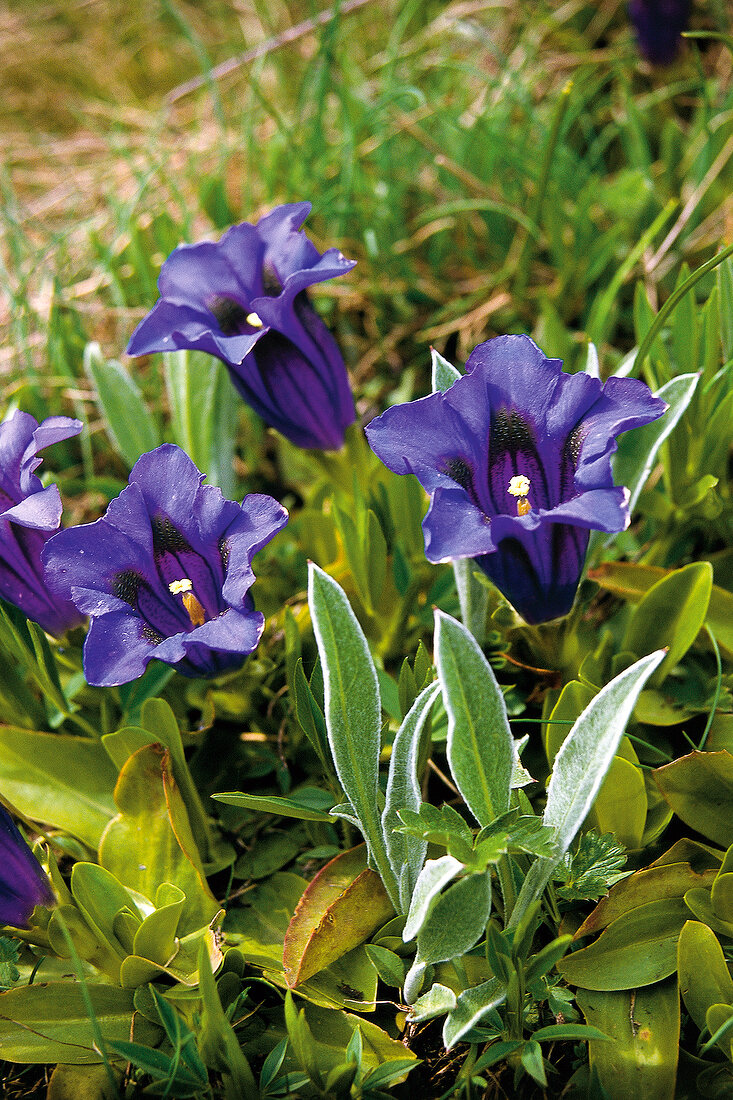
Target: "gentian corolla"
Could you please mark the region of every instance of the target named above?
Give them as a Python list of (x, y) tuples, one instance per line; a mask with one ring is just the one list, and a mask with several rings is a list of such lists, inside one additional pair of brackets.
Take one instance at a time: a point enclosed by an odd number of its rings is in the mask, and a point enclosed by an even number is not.
[(264, 616), (254, 610), (249, 590), (255, 579), (250, 559), (287, 523), (287, 512), (275, 499), (262, 494), (249, 494), (240, 505), (225, 499), (218, 487), (201, 485), (204, 477), (181, 448), (168, 443), (140, 457), (130, 475), (129, 484), (110, 505), (103, 519), (60, 532), (47, 546), (43, 556), (48, 585), (92, 618), (84, 649), (84, 670), (89, 683), (100, 686), (124, 683), (141, 676), (152, 657), (172, 665), (187, 676), (211, 676), (240, 666), (244, 656), (256, 648), (264, 626)]
[(657, 419), (667, 408), (640, 380), (613, 377), (605, 383), (584, 373), (563, 374), (561, 360), (547, 358), (527, 335), (498, 337), (478, 346), (469, 357), (466, 374), (444, 392), (390, 408), (365, 429), (371, 447), (389, 469), (399, 474), (413, 473), (432, 497), (423, 525), (427, 558), (433, 562), (473, 557), (529, 624), (564, 616), (571, 608), (585, 558), (590, 528), (614, 533), (629, 525), (628, 490), (614, 486), (611, 465), (617, 434)]
[(5, 808), (0, 804), (0, 924), (9, 925), (16, 928), (27, 928), (35, 905), (52, 906), (55, 901), (49, 880)]
[(49, 590), (44, 580), (41, 553), (48, 539), (60, 529), (62, 503), (57, 485), (43, 486), (35, 471), (42, 461), (38, 453), (47, 446), (78, 434), (83, 429), (80, 421), (62, 416), (49, 417), (40, 424), (29, 414), (18, 411), (0, 425), (0, 574), (0, 596), (17, 607), (51, 634), (59, 636), (72, 626), (79, 624), (83, 618), (70, 601), (56, 598)]
[(681, 33), (686, 30), (689, 18), (691, 5), (690, 0), (629, 0), (629, 15), (635, 30), (639, 48), (644, 57), (652, 64), (665, 65), (673, 61), (679, 49)]
[(306, 287), (348, 272), (355, 264), (334, 247), (321, 255), (300, 227), (310, 211), (310, 202), (281, 205), (254, 224), (244, 223), (228, 229), (219, 242), (205, 242), (177, 247), (164, 263), (158, 282), (161, 298), (134, 331), (127, 350), (131, 356), (185, 348), (202, 350), (223, 360), (241, 397), (269, 424), (299, 447), (330, 450), (342, 447), (346, 427), (354, 421), (354, 407), (345, 365), (335, 340), (310, 303)]

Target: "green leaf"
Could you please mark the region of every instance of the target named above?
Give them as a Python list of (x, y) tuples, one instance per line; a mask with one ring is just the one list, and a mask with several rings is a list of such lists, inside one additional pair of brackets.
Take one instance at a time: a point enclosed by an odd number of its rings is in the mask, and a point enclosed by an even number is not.
[(509, 927), (515, 927), (535, 900), (540, 897), (559, 859), (567, 851), (590, 808), (620, 743), (638, 697), (646, 682), (664, 658), (664, 651), (658, 651), (638, 661), (615, 678), (596, 695), (578, 718), (556, 756), (549, 785), (543, 823), (555, 828), (559, 855), (554, 859), (539, 859), (530, 868), (509, 921)]
[(729, 362), (733, 357), (733, 260), (730, 256), (718, 266), (716, 273), (719, 301), (720, 330), (724, 361)]
[(448, 719), (447, 754), (453, 777), (466, 803), (480, 825), (486, 825), (508, 809), (514, 756), (513, 740), (509, 727), (503, 695), (492, 670), (476, 642), (464, 626), (442, 612), (436, 611), (435, 648), (436, 665)]
[(102, 833), (116, 813), (113, 794), (117, 773), (101, 744), (86, 738), (39, 732), (11, 727), (0, 728), (0, 788), (9, 800), (24, 814), (32, 819), (37, 818), (78, 838), (94, 849), (98, 847)]
[(677, 943), (682, 928), (689, 916), (689, 910), (681, 897), (649, 902), (632, 910), (613, 921), (597, 940), (562, 960), (556, 967), (570, 984), (593, 990), (626, 990), (653, 984), (675, 972), (677, 965)]
[(435, 983), (430, 990), (420, 997), (410, 1008), (407, 1019), (411, 1023), (418, 1023), (444, 1014), (451, 1011), (456, 1007), (457, 1001), (456, 994), (449, 988), (439, 983)]
[(333, 803), (333, 795), (318, 788), (302, 787), (289, 796), (252, 795), (241, 792), (225, 792), (212, 795), (213, 800), (226, 804), (274, 814), (284, 817), (306, 820), (332, 822), (334, 817), (328, 812)]
[(412, 897), (410, 908), (403, 932), (403, 942), (408, 942), (417, 935), (435, 904), (442, 889), (463, 870), (463, 864), (451, 856), (446, 856), (427, 861), (418, 877)]
[(202, 1002), (199, 1042), (201, 1056), (207, 1065), (230, 1078), (237, 1095), (244, 1100), (258, 1100), (259, 1094), (251, 1069), (232, 1027), (225, 1014), (220, 1001), (206, 946), (202, 940), (200, 945), (198, 962), (199, 986)]
[(420, 778), (418, 771), (421, 744), (428, 716), (439, 691), (439, 684), (431, 684), (420, 694), (402, 723), (393, 743), (387, 782), (385, 806), (382, 816), (382, 823), (389, 859), (399, 886), (399, 896), (402, 913), (408, 910), (415, 883), (423, 864), (427, 848), (426, 842), (392, 831), (400, 825), (399, 812), (405, 809), (418, 810), (421, 803)]
[[(22, 986), (0, 994), (0, 1048), (4, 1059), (14, 1062), (31, 1063), (46, 1063), (95, 1064), (103, 1060), (94, 1046), (94, 1032), (88, 1017), (80, 986), (73, 982), (63, 981)], [(129, 1040), (133, 1011), (132, 992), (107, 985), (88, 983), (87, 990), (99, 1027), (106, 1042)]]
[[(705, 1030), (708, 1009), (713, 1005), (722, 1003), (733, 1005), (733, 985), (721, 946), (715, 934), (707, 925), (700, 922), (688, 920), (683, 927), (678, 942), (678, 975), (679, 989), (687, 1011), (700, 1030)], [(720, 1045), (727, 1056), (730, 1050), (730, 1039)]]
[(160, 432), (155, 420), (147, 408), (137, 385), (120, 363), (114, 360), (105, 360), (98, 343), (88, 343), (84, 351), (84, 371), (96, 391), (96, 399), (104, 421), (106, 431), (114, 448), (131, 467), (141, 455), (156, 448), (162, 442)]
[(684, 822), (715, 842), (727, 848), (733, 843), (733, 757), (725, 749), (718, 752), (693, 752), (655, 770), (652, 774), (664, 798), (674, 811)]
[(431, 907), (417, 934), (417, 960), (423, 964), (435, 964), (456, 958), (464, 954), (474, 946), (484, 933), (491, 909), (491, 877), (489, 872), (463, 877), (443, 891)]
[(641, 656), (663, 646), (668, 647), (668, 653), (650, 680), (650, 686), (659, 686), (670, 671), (677, 665), (694, 641), (705, 620), (712, 589), (712, 567), (709, 562), (702, 561), (692, 563), (669, 573), (651, 587), (634, 610), (620, 648)]
[[(699, 381), (699, 374), (678, 375), (661, 387), (654, 396), (666, 401), (669, 407), (664, 415), (652, 423), (645, 425), (623, 434), (619, 442), (618, 450), (613, 460), (614, 482), (629, 489), (629, 511), (633, 512), (642, 489), (654, 466), (660, 447), (669, 436), (690, 404)], [(608, 539), (605, 545), (609, 545), (612, 539)]]
[(595, 1070), (607, 1097), (642, 1098), (646, 1100), (666, 1100), (675, 1095), (680, 1027), (680, 1012), (679, 997), (674, 980), (670, 979), (648, 987), (620, 992), (579, 991), (576, 1000), (589, 1025), (599, 1029), (614, 1042), (592, 1038), (589, 1045), (591, 1071)]
[(446, 392), (461, 375), (460, 371), (456, 368), (431, 346), (432, 386), (433, 392)]
[(309, 564), (309, 605), (324, 674), (325, 714), (330, 747), (341, 785), (358, 818), (372, 860), (396, 909), (399, 905), (398, 885), (389, 862), (379, 811), (378, 765), (381, 742), (381, 709), (377, 675), (365, 637), (343, 591), (337, 583), (314, 564)]
[(404, 964), (400, 957), (389, 949), (373, 944), (367, 944), (365, 948), (367, 955), (375, 968), (381, 980), (386, 984), (400, 990), (404, 981), (405, 973)]
[(335, 857), (319, 871), (303, 893), (286, 933), (283, 946), (283, 968), (289, 987), (294, 988), (325, 968), (361, 943), (394, 914), (394, 908), (377, 875), (366, 866), (366, 846), (360, 845)]
[(455, 1009), (448, 1015), (443, 1030), (443, 1042), (448, 1051), (467, 1034), (486, 1015), (505, 1001), (507, 992), (506, 985), (497, 978), (491, 978), (486, 982), (463, 992), (459, 995)]
[(293, 679), (295, 712), (297, 721), (305, 733), (323, 768), (326, 773), (331, 772), (326, 726), (324, 716), (320, 706), (316, 699), (305, 675), (302, 659), (299, 657), (294, 667)]
[(163, 355), (164, 378), (171, 415), (171, 428), (174, 440), (189, 456), (200, 470), (206, 474), (210, 484), (219, 486), (225, 496), (231, 498), (235, 489), (233, 470), (234, 438), (236, 400), (224, 364), (212, 356), (198, 351), (179, 350)]

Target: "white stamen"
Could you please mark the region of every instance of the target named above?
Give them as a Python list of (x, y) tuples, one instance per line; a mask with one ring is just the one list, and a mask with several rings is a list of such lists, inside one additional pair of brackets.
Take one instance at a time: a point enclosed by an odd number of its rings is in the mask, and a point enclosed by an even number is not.
[(530, 488), (530, 479), (524, 475), (516, 475), (511, 478), (507, 491), (509, 494), (518, 498), (528, 496)]
[(254, 312), (250, 312), (246, 317), (246, 323), (255, 328), (259, 328), (264, 327), (264, 323), (258, 315), (258, 314)]
[(181, 594), (192, 591), (192, 584), (191, 580), (187, 578), (172, 581), (169, 585), (169, 591), (174, 595)]

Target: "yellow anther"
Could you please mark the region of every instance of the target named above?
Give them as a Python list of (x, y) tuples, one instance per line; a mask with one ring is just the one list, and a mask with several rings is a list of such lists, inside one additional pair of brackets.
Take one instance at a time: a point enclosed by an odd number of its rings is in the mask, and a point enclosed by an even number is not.
[(528, 477), (524, 475), (516, 475), (511, 478), (507, 491), (509, 494), (517, 498), (517, 515), (522, 516), (527, 515), (531, 510), (531, 506), (527, 498), (530, 490), (530, 481)]
[(192, 592), (184, 592), (182, 595), (182, 600), (191, 620), (193, 626), (202, 626), (206, 621), (206, 616), (204, 608)]
[(264, 327), (264, 323), (258, 315), (258, 314), (254, 312), (250, 312), (246, 317), (246, 323), (255, 328), (259, 328)]
[(198, 626), (203, 625), (206, 621), (206, 614), (204, 609), (200, 602), (192, 591), (193, 587), (191, 580), (187, 578), (183, 578), (169, 583), (169, 591), (174, 595), (181, 595), (183, 604), (187, 611), (193, 626)]

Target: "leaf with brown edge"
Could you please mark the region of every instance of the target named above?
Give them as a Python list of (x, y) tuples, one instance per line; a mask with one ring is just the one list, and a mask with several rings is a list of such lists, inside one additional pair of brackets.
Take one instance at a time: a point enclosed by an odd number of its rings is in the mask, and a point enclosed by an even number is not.
[(297, 906), (286, 932), (283, 950), (283, 968), (288, 985), (291, 989), (320, 971), (362, 942), (394, 914), (394, 909), (378, 875), (367, 867), (366, 846), (362, 844), (337, 856), (321, 869), (305, 890)]

